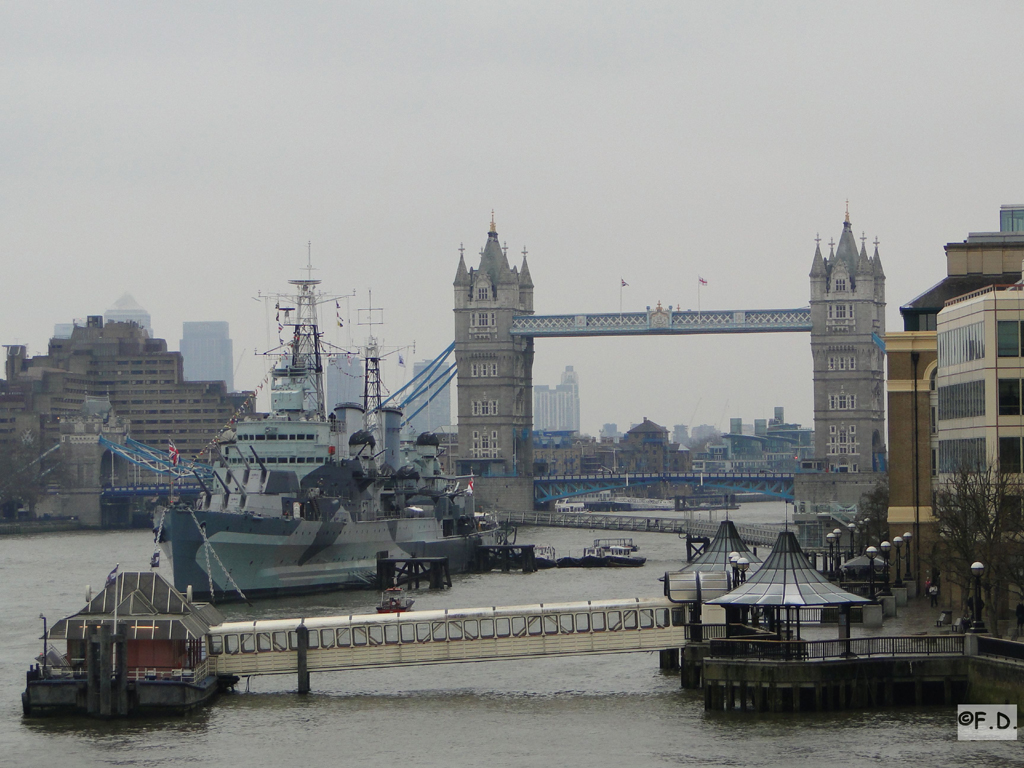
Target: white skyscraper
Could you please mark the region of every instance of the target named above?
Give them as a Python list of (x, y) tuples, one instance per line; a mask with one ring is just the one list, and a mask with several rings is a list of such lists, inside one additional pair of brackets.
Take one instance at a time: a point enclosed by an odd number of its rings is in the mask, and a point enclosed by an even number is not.
[(561, 377), (561, 382), (557, 387), (534, 386), (534, 417), (535, 429), (543, 431), (580, 431), (580, 404), (578, 375), (571, 366), (567, 366)]
[(233, 345), (229, 335), (229, 323), (224, 321), (211, 321), (209, 322), (184, 322), (182, 336), (179, 348), (183, 359), (185, 380), (190, 381), (224, 381), (227, 391), (234, 391), (233, 380)]
[(328, 358), (324, 366), (325, 376), (325, 388), (326, 406), (329, 411), (341, 403), (363, 403), (364, 383), (362, 359), (354, 355), (339, 354)]
[[(451, 424), (451, 387), (449, 382), (440, 391), (435, 387), (431, 387), (419, 395), (405, 407), (405, 417), (411, 417), (416, 414), (410, 421), (411, 431), (417, 435), (424, 432), (432, 432)], [(413, 372), (414, 376), (418, 375), (430, 365), (432, 361), (422, 361), (414, 363)], [(422, 380), (412, 386), (418, 387)]]

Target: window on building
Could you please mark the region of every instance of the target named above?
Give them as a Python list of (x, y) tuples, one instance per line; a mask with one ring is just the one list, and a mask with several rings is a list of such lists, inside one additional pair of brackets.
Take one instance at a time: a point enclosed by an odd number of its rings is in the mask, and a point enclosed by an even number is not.
[(1022, 472), (1021, 463), (1021, 439), (1018, 435), (1017, 437), (999, 437), (999, 468), (1001, 472), (1018, 473)]
[(847, 287), (847, 282), (845, 278), (837, 278), (834, 283), (835, 291), (840, 292), (846, 291)]
[(938, 409), (938, 419), (944, 421), (949, 420), (984, 416), (986, 412), (985, 403), (985, 380), (979, 380), (938, 387), (937, 391)]
[(938, 366), (942, 368), (982, 359), (985, 355), (984, 322), (982, 321), (940, 332), (937, 337), (938, 349)]
[(1021, 323), (1018, 321), (999, 321), (997, 325), (998, 357), (1021, 357), (1020, 334), (1020, 329)]
[(999, 406), (999, 415), (1021, 415), (1021, 381), (1018, 379), (999, 379), (998, 384)]
[(829, 395), (829, 410), (852, 410), (856, 408), (856, 395), (841, 392), (841, 393)]
[(498, 401), (494, 400), (486, 400), (482, 401), (472, 401), (471, 411), (473, 416), (494, 416), (498, 414)]
[(835, 319), (845, 319), (847, 315), (847, 305), (843, 304), (839, 304), (835, 306)]
[(986, 467), (986, 437), (945, 440), (939, 440), (938, 472), (945, 474), (957, 472), (962, 470), (975, 471), (983, 471)]
[(488, 288), (484, 287), (479, 287), (477, 290), (477, 300), (485, 300), (489, 299), (489, 292)]

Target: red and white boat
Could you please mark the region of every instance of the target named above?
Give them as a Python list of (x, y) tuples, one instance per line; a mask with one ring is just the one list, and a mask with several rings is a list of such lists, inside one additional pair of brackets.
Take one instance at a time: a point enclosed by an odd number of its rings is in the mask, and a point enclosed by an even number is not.
[(411, 610), (414, 600), (404, 596), (404, 590), (400, 587), (392, 587), (387, 589), (382, 593), (381, 600), (376, 609), (377, 613), (401, 613)]

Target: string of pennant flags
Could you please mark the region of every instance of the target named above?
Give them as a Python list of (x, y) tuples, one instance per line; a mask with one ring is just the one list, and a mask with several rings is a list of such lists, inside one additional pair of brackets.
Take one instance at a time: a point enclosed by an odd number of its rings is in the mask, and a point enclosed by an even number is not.
[[(254, 405), (258, 396), (271, 377), (273, 372), (273, 365), (263, 379), (235, 411), (228, 421), (224, 423), (211, 440), (193, 456), (192, 461), (198, 460), (204, 453), (212, 450), (220, 435), (226, 430), (234, 426), (237, 422), (240, 416), (252, 405)], [(175, 449), (172, 463), (177, 467), (177, 452)]]

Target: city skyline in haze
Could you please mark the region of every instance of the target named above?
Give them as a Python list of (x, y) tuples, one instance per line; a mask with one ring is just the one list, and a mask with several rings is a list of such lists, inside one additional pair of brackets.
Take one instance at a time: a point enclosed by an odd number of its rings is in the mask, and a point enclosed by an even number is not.
[[(470, 264), (486, 240), (491, 214), (511, 257), (527, 249), (538, 314), (638, 311), (660, 303), (692, 309), (740, 309), (806, 307), (815, 238), (839, 240), (847, 202), (854, 233), (878, 244), (887, 277), (887, 326), (900, 330), (899, 307), (945, 276), (944, 244), (999, 227), (999, 205), (1024, 199), (1017, 132), (1024, 106), (1004, 94), (1020, 64), (1016, 43), (1004, 28), (1016, 5), (671, 4), (338, 4), (300, 7), (234, 3), (190, 7), (13, 3), (0, 7), (0, 93), (3, 99), (0, 252), (5, 268), (0, 341), (43, 353), (53, 325), (107, 310), (126, 292), (150, 313), (155, 336), (173, 340), (185, 320), (229, 321), (239, 362), (235, 387), (253, 390), (265, 376), (269, 359), (255, 354), (277, 346), (272, 310), (252, 299), (304, 275), (308, 252), (325, 293), (357, 295), (326, 311), (325, 340), (348, 350), (359, 347), (369, 329), (358, 322), (370, 288), (386, 324), (373, 330), (389, 348), (415, 346), (415, 359), (431, 359), (453, 341), (453, 283), (461, 245)], [(595, 436), (603, 422), (709, 423), (727, 430), (729, 417), (766, 418), (783, 402), (793, 421), (812, 424), (810, 334), (537, 340), (534, 382), (554, 382), (570, 362), (588, 386), (580, 427)], [(393, 392), (413, 375), (392, 356), (385, 361), (384, 381)], [(609, 358), (629, 376), (608, 371)]]

